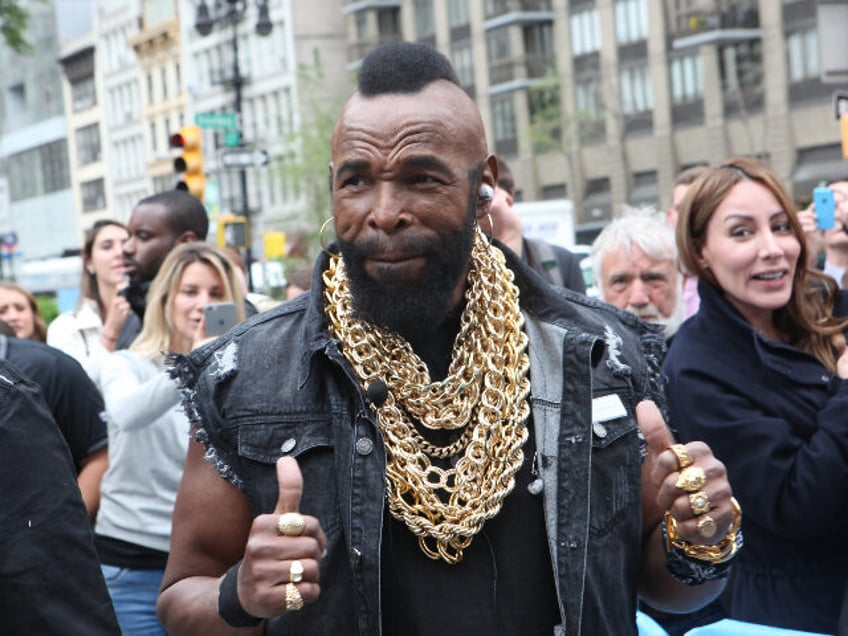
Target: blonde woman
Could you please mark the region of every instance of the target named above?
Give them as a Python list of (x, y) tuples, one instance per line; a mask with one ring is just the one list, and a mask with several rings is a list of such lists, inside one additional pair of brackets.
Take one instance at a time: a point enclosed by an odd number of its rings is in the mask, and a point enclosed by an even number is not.
[(101, 383), (109, 419), (109, 466), (101, 486), (101, 504), (95, 528), (97, 548), (109, 590), (124, 636), (166, 634), (156, 618), (156, 600), (169, 550), (172, 512), (189, 440), (189, 422), (182, 410), (177, 385), (168, 375), (165, 366), (165, 355), (187, 353), (205, 340), (204, 307), (213, 302), (231, 301), (235, 304), (238, 320), (244, 320), (244, 297), (234, 266), (219, 249), (201, 242), (191, 242), (174, 247), (163, 264), (149, 289), (143, 329), (129, 349), (112, 353), (103, 364)]
[(130, 236), (126, 226), (116, 220), (99, 220), (87, 231), (82, 251), (83, 266), (80, 299), (75, 310), (63, 313), (50, 323), (47, 332), (47, 344), (59, 349), (75, 358), (83, 367), (95, 383), (99, 385), (100, 369), (108, 353), (115, 350), (121, 328), (130, 308), (127, 300), (117, 292), (126, 284), (126, 271), (122, 248)]

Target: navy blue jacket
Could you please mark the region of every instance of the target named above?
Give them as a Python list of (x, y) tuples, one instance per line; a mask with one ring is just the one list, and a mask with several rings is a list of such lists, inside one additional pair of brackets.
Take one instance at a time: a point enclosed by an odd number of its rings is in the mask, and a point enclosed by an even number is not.
[(664, 379), (671, 420), (685, 442), (699, 438), (709, 444), (718, 458), (725, 463), (733, 490), (743, 509), (743, 525), (746, 543), (737, 560), (729, 587), (730, 611), (734, 619), (815, 632), (835, 633), (840, 604), (848, 582), (848, 410), (848, 383), (828, 371), (818, 360), (792, 346), (771, 341), (755, 330), (712, 284), (699, 281), (700, 311), (679, 328), (664, 363)]

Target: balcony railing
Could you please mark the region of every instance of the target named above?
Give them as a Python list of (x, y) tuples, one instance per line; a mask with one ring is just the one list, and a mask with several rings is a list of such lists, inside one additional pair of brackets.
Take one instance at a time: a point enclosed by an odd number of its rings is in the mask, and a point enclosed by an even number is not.
[(552, 10), (552, 0), (487, 0), (485, 7), (485, 18), (490, 19), (505, 14), (515, 12), (525, 12), (548, 11)]
[(711, 42), (725, 42), (752, 37), (759, 32), (760, 25), (757, 0), (707, 0), (690, 9), (678, 10), (668, 4), (669, 22), (672, 26), (672, 34), (675, 48), (683, 48)]
[(349, 62), (354, 63), (363, 59), (371, 50), (380, 45), (385, 43), (397, 41), (401, 39), (401, 33), (388, 33), (373, 37), (369, 37), (350, 44), (348, 48), (348, 58)]
[(517, 79), (536, 79), (554, 73), (556, 69), (556, 63), (554, 54), (526, 54), (491, 62), (489, 68), (490, 75), (489, 79), (490, 85), (502, 84)]

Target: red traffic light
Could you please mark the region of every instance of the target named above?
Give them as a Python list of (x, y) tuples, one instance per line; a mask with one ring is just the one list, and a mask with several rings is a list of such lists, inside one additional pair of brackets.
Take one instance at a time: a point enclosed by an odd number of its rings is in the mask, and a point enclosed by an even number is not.
[(175, 133), (170, 136), (169, 144), (171, 148), (180, 148), (184, 147), (185, 143), (185, 139), (182, 133)]

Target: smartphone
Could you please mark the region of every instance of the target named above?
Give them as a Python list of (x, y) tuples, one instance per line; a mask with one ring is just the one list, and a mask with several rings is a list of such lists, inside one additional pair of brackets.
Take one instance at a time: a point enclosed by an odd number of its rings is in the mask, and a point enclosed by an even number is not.
[(825, 186), (818, 186), (813, 191), (813, 199), (814, 209), (817, 219), (817, 229), (826, 230), (832, 229), (835, 225), (835, 202), (833, 190)]
[(206, 335), (210, 337), (223, 335), (237, 323), (236, 306), (231, 302), (223, 302), (219, 303), (212, 303), (205, 306), (204, 310)]

